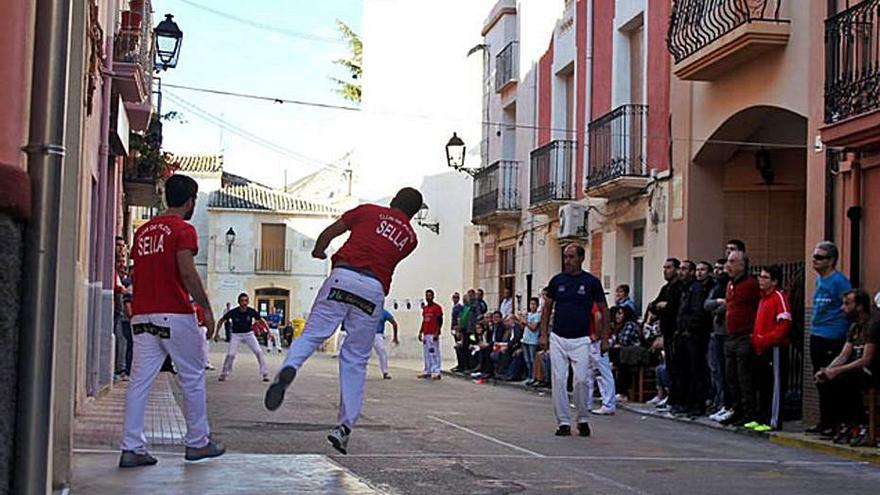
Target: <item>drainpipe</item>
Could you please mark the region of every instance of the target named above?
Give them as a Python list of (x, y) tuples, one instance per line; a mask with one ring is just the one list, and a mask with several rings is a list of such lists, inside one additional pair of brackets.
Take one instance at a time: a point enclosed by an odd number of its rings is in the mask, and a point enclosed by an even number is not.
[(861, 240), (861, 222), (863, 211), (861, 204), (861, 174), (860, 165), (857, 160), (853, 160), (852, 173), (853, 206), (849, 207), (846, 212), (846, 216), (851, 223), (850, 230), (850, 280), (853, 287), (860, 287), (860, 262)]
[(25, 254), (22, 289), (21, 327), (18, 372), (18, 401), (15, 444), (16, 457), (12, 492), (19, 494), (44, 494), (51, 491), (49, 480), (49, 460), (51, 429), (52, 368), (55, 312), (59, 217), (62, 172), (65, 151), (64, 142), (67, 96), (68, 58), (71, 1), (37, 0), (35, 10), (35, 30), (29, 142), (25, 149), (33, 190), (33, 218), (25, 233)]

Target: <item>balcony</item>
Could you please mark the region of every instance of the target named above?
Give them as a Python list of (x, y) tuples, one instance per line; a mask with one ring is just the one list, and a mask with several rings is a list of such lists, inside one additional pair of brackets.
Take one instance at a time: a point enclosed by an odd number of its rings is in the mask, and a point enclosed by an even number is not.
[(531, 152), (530, 189), (530, 210), (534, 213), (555, 213), (561, 204), (574, 200), (574, 191), (572, 175), (575, 141), (565, 140), (555, 140)]
[(668, 49), (674, 59), (673, 71), (679, 79), (709, 81), (714, 80), (770, 50), (783, 48), (787, 43), (790, 35), (790, 21), (779, 18), (782, 0), (675, 0), (672, 9), (667, 40)]
[(499, 222), (519, 220), (520, 215), (519, 180), (519, 162), (504, 160), (500, 160), (482, 169), (475, 175), (474, 180), (472, 222), (477, 225), (487, 225)]
[(518, 41), (510, 41), (501, 52), (496, 56), (495, 71), (495, 91), (499, 93), (503, 91), (510, 86), (516, 84), (519, 78), (518, 57)]
[(647, 116), (648, 107), (644, 105), (623, 105), (592, 122), (588, 125), (589, 139), (589, 165), (586, 190), (590, 196), (611, 199), (617, 199), (639, 193), (644, 189), (649, 180), (646, 165), (645, 148)]
[(258, 248), (254, 250), (255, 272), (270, 273), (290, 273), (292, 270), (292, 263), (293, 259), (292, 250), (281, 248), (268, 248), (262, 249)]
[(138, 11), (122, 11), (120, 27), (114, 38), (114, 61), (113, 70), (114, 86), (122, 97), (131, 122), (131, 128), (135, 131), (145, 131), (149, 124), (151, 109), (151, 95), (154, 53), (153, 48), (151, 8), (149, 1), (143, 1)]
[(828, 146), (851, 147), (880, 147), (880, 87), (880, 44), (880, 0), (868, 0), (857, 4), (827, 19), (825, 27), (826, 80), (825, 85), (825, 127), (820, 129), (822, 139)]

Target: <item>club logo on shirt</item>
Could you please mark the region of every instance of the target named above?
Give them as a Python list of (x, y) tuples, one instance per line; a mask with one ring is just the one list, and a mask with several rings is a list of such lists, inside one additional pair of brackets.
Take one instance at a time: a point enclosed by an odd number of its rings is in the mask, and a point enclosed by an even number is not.
[(161, 223), (155, 223), (146, 227), (136, 241), (136, 251), (138, 256), (145, 256), (160, 253), (164, 253), (164, 249), (165, 237), (170, 235), (172, 231), (170, 227)]
[(586, 294), (586, 290), (584, 285), (580, 285), (577, 292), (578, 295), (584, 295)]

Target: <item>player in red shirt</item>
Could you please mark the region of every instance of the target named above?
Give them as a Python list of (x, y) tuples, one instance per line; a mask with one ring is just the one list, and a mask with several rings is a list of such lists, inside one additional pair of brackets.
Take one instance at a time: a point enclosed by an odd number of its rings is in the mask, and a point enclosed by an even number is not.
[(360, 413), (367, 365), (371, 352), (377, 325), (383, 314), (384, 297), (389, 291), (393, 272), (398, 263), (412, 253), (417, 244), (417, 237), (409, 222), (422, 206), (422, 195), (415, 189), (403, 188), (396, 194), (389, 207), (365, 204), (348, 211), (319, 235), (312, 253), (315, 259), (326, 259), (325, 252), (331, 241), (346, 232), (350, 232), (348, 240), (332, 258), (332, 270), (319, 291), (301, 337), (291, 345), (282, 368), (265, 394), (264, 403), (267, 410), (276, 410), (282, 403), (285, 391), (295, 377), (297, 372), (314, 351), (343, 324), (348, 334), (339, 352), (340, 384), (340, 402), (337, 426), (331, 430), (328, 440), (334, 448), (345, 454), (350, 433)]
[(425, 291), (425, 297), (426, 303), (422, 310), (423, 319), (418, 337), (423, 344), (424, 363), (425, 363), (423, 372), (418, 375), (419, 378), (425, 378), (430, 377), (435, 380), (441, 379), (441, 361), (440, 354), (439, 339), (443, 318), (443, 314), (442, 307), (434, 302), (434, 292), (431, 288)]
[(192, 217), (198, 192), (198, 184), (188, 176), (174, 175), (166, 179), (165, 196), (168, 209), (138, 229), (135, 234), (132, 253), (133, 265), (133, 315), (131, 320), (135, 350), (130, 381), (126, 395), (124, 430), (119, 467), (132, 467), (157, 464), (158, 460), (147, 452), (143, 433), (145, 409), (150, 390), (166, 356), (170, 355), (177, 368), (185, 403), (184, 412), (187, 426), (185, 459), (191, 461), (222, 455), (226, 451), (223, 446), (211, 440), (207, 417), (204, 350), (205, 334), (199, 330), (190, 297), (204, 309), (204, 322), (211, 337), (214, 327), (214, 318), (209, 301), (195, 267), (194, 258), (198, 251), (197, 232), (187, 221)]

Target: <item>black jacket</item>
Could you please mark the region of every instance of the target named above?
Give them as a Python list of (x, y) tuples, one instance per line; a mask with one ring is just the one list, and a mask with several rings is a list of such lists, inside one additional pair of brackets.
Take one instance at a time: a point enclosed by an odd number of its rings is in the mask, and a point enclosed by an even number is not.
[[(677, 328), (677, 319), (679, 306), (681, 301), (682, 283), (678, 279), (666, 283), (661, 289), (656, 299), (649, 304), (649, 310), (658, 316), (662, 335), (666, 337), (673, 335)], [(656, 306), (661, 302), (667, 302), (667, 306), (661, 309)]]
[(712, 280), (708, 278), (703, 282), (695, 280), (682, 292), (677, 321), (677, 332), (690, 335), (709, 335), (711, 328), (711, 316), (709, 312), (705, 310), (704, 304), (712, 288)]

